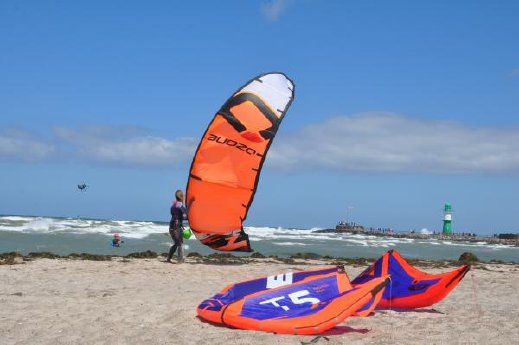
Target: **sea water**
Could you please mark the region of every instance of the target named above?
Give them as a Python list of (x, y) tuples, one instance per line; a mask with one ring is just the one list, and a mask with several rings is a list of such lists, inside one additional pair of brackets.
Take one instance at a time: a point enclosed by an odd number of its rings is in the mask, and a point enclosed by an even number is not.
[[(172, 243), (168, 230), (168, 223), (162, 222), (122, 220), (105, 220), (70, 218), (19, 216), (0, 216), (0, 253), (14, 251), (25, 255), (31, 252), (49, 252), (60, 255), (66, 255), (72, 253), (85, 253), (111, 255), (120, 255), (149, 250), (159, 253), (167, 252)], [(383, 237), (378, 237), (365, 234), (329, 233), (316, 233), (314, 229), (296, 229), (277, 227), (246, 226), (245, 230), (249, 235), (252, 249), (265, 255), (287, 256), (298, 253), (314, 253), (325, 256), (356, 258), (356, 257), (377, 258), (388, 249), (397, 249), (405, 258), (438, 259), (456, 260), (464, 252), (472, 252), (483, 261), (498, 260), (519, 263), (519, 247), (481, 242), (477, 243), (428, 239), (414, 239)], [(215, 252), (193, 238), (183, 241), (187, 252), (197, 252), (201, 254), (209, 254)], [(120, 247), (113, 247), (111, 241), (115, 233), (119, 234), (124, 242)], [(250, 255), (247, 253), (233, 253), (237, 255)]]

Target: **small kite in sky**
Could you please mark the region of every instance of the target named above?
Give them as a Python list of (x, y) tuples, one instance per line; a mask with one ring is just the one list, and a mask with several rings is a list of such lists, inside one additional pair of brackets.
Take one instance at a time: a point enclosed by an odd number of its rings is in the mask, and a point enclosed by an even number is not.
[(78, 184), (77, 187), (79, 191), (83, 192), (87, 190), (89, 186), (84, 183), (80, 184)]

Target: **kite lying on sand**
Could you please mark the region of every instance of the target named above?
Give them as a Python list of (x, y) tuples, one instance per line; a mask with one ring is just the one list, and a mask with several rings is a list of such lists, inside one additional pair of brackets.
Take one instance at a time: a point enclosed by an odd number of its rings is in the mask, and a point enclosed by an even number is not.
[(323, 269), (283, 274), (276, 276), (260, 278), (227, 286), (220, 292), (211, 298), (204, 301), (198, 306), (197, 311), (199, 317), (213, 323), (222, 324), (236, 328), (288, 334), (320, 334), (334, 327), (366, 305), (376, 295), (382, 292), (388, 281), (388, 276), (375, 278), (364, 284), (353, 287), (341, 266)]
[(294, 83), (282, 73), (269, 73), (255, 77), (230, 97), (213, 118), (202, 138), (192, 162), (187, 188), (186, 203), (189, 210), (188, 219), (193, 234), (204, 244), (216, 250), (225, 251), (251, 251), (248, 235), (244, 232), (242, 224), (252, 203), (259, 180), (260, 172), (269, 148), (281, 122), (293, 100), (294, 94)]
[(463, 278), (470, 268), (467, 264), (451, 271), (437, 274), (429, 274), (421, 271), (412, 266), (406, 261), (402, 257), (396, 250), (391, 250), (386, 253), (351, 282), (354, 286), (364, 284), (372, 279), (387, 275), (391, 275), (391, 281), (388, 287), (384, 292), (376, 308), (379, 309), (410, 309), (426, 307), (439, 302), (451, 292)]
[(376, 308), (402, 308), (411, 309), (429, 306), (440, 301), (456, 286), (470, 268), (464, 265), (452, 271), (438, 274), (428, 274), (420, 271), (410, 265), (395, 251), (391, 250), (383, 256), (351, 282), (341, 266), (287, 273), (269, 277), (264, 277), (229, 285), (212, 297), (202, 302), (197, 309), (198, 316), (207, 321), (236, 328), (290, 334), (320, 334), (340, 323), (350, 316), (367, 316)]

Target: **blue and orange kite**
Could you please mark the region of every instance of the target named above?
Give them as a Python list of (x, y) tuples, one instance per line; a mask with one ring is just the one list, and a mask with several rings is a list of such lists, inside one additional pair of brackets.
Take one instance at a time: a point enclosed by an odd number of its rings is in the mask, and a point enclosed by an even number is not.
[(361, 285), (373, 279), (383, 276), (390, 275), (391, 281), (388, 287), (383, 293), (382, 297), (377, 305), (377, 309), (411, 309), (427, 307), (439, 302), (451, 292), (463, 278), (470, 268), (470, 265), (463, 265), (451, 271), (437, 274), (429, 274), (421, 271), (411, 265), (395, 250), (390, 250), (369, 267), (352, 281), (353, 286)]
[(465, 265), (451, 271), (438, 274), (429, 274), (418, 270), (405, 261), (394, 249), (384, 255), (350, 283), (349, 279), (342, 266), (287, 273), (268, 277), (264, 277), (229, 285), (212, 297), (202, 302), (197, 309), (198, 316), (207, 321), (236, 328), (290, 334), (320, 334), (340, 323), (350, 316), (369, 316), (374, 309), (412, 309), (426, 307), (439, 302), (458, 284), (471, 267)]
[[(212, 323), (221, 324), (236, 328), (288, 334), (320, 334), (334, 327), (350, 316), (354, 315), (367, 304), (377, 295), (381, 294), (388, 281), (388, 276), (377, 277), (364, 284), (353, 287), (350, 283), (347, 275), (341, 267), (333, 267), (321, 269), (283, 274), (269, 277), (259, 278), (235, 284), (229, 285), (213, 297), (202, 302), (197, 309), (199, 317)], [(372, 305), (371, 310), (376, 306)]]

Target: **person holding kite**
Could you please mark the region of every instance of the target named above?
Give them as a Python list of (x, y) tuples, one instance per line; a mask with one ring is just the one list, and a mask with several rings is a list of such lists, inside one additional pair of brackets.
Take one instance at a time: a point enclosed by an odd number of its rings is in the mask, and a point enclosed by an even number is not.
[(183, 261), (183, 220), (187, 218), (187, 210), (183, 203), (184, 201), (184, 194), (182, 190), (177, 190), (175, 193), (175, 200), (172, 205), (170, 209), (171, 219), (169, 227), (169, 232), (172, 239), (174, 243), (171, 247), (166, 261), (170, 262), (176, 250), (177, 252), (178, 263), (184, 262)]

